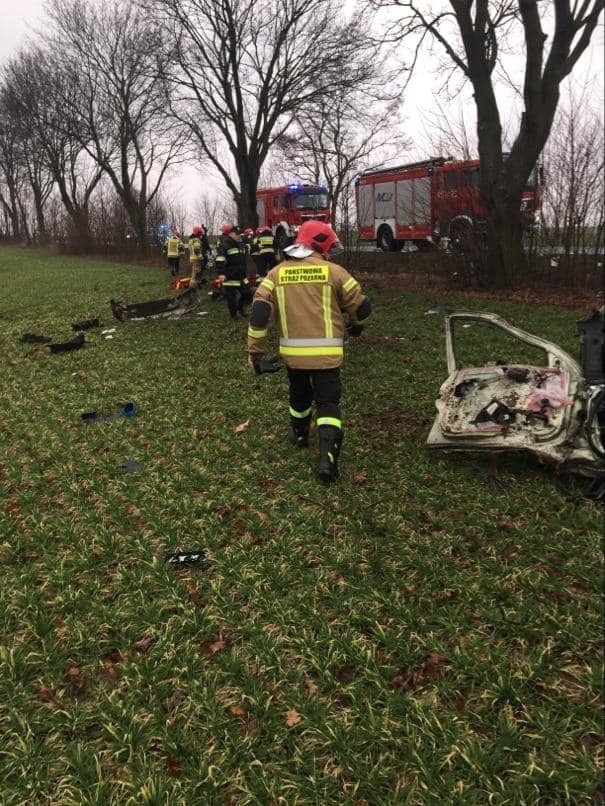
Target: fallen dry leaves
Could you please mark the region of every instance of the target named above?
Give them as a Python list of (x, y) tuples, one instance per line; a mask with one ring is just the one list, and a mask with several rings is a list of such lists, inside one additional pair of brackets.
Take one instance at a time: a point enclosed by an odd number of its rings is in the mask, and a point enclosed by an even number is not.
[(244, 706), (238, 705), (233, 705), (228, 708), (229, 713), (235, 718), (241, 720), (247, 720), (248, 716), (248, 711)]
[(56, 710), (65, 710), (57, 694), (54, 690), (47, 686), (41, 684), (38, 689), (38, 693), (40, 697), (43, 701), (50, 702)]
[(69, 691), (73, 697), (77, 697), (83, 693), (87, 685), (87, 677), (80, 667), (75, 664), (71, 664), (67, 669), (65, 675), (69, 687)]
[(447, 662), (447, 657), (434, 652), (426, 654), (422, 667), (419, 669), (409, 670), (401, 670), (390, 680), (390, 685), (392, 689), (402, 688), (410, 690), (414, 690), (421, 689), (431, 682), (441, 679), (444, 674), (444, 667)]
[(181, 762), (180, 764), (179, 760), (171, 756), (167, 756), (165, 760), (165, 766), (168, 773), (173, 776), (180, 776), (182, 771)]
[(144, 637), (135, 642), (134, 645), (135, 650), (142, 654), (146, 654), (152, 644), (154, 643), (155, 639), (150, 636), (144, 636)]
[(300, 723), (302, 719), (302, 715), (292, 708), (286, 712), (286, 717), (285, 722), (288, 727), (292, 727)]
[(200, 642), (200, 646), (205, 655), (211, 656), (224, 649), (226, 645), (225, 641), (220, 635), (213, 639)]

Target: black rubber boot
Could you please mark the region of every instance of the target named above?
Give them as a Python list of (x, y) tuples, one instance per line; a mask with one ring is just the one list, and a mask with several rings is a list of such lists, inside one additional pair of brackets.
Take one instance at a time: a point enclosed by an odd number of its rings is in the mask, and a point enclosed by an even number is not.
[(322, 481), (329, 483), (336, 481), (339, 475), (338, 468), (338, 458), (340, 453), (342, 442), (342, 430), (334, 426), (319, 426), (318, 431), (320, 458), (317, 470), (317, 474)]
[(310, 415), (304, 418), (290, 417), (290, 425), (288, 433), (288, 438), (291, 443), (299, 448), (308, 447), (309, 441), (309, 432), (311, 417)]

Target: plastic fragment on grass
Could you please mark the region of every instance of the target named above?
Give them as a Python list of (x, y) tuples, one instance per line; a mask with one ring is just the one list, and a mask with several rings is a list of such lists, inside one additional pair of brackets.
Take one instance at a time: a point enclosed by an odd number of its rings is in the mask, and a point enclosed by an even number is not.
[(23, 333), (20, 338), (19, 341), (23, 343), (39, 344), (40, 343), (47, 343), (52, 341), (52, 337), (46, 337), (46, 336), (33, 333)]
[(206, 550), (198, 550), (196, 551), (187, 551), (177, 552), (166, 555), (164, 559), (166, 563), (177, 570), (188, 567), (200, 568), (202, 570), (206, 570), (211, 566), (207, 556)]
[(131, 401), (120, 404), (117, 412), (110, 413), (106, 413), (94, 411), (86, 412), (81, 414), (81, 419), (85, 421), (111, 421), (116, 420), (123, 416), (128, 418), (132, 417), (137, 413), (138, 409), (137, 405)]
[(72, 324), (72, 330), (77, 331), (83, 331), (95, 328), (100, 326), (100, 319), (97, 317), (89, 319), (80, 321)]
[(73, 351), (81, 348), (85, 343), (85, 338), (83, 333), (79, 333), (76, 337), (66, 342), (52, 343), (48, 345), (50, 352), (54, 354), (59, 353)]
[(132, 459), (128, 459), (118, 466), (118, 471), (124, 474), (129, 473), (136, 472), (144, 468), (144, 464)]

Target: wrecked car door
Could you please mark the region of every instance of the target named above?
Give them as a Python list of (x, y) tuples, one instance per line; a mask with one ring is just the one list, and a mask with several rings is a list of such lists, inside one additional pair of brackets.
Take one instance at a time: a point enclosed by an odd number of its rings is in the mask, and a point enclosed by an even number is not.
[[(515, 450), (529, 450), (541, 460), (590, 477), (598, 477), (604, 473), (602, 435), (599, 416), (595, 416), (594, 405), (602, 406), (602, 386), (588, 384), (578, 363), (566, 352), (553, 343), (519, 329), (493, 313), (458, 311), (446, 314), (445, 322), (448, 377), (441, 387), (436, 405), (438, 413), (427, 440), (428, 447), (449, 450), (494, 451)], [(503, 363), (499, 361), (480, 366), (462, 367), (457, 355), (455, 326), (469, 327), (475, 323), (483, 323), (503, 331), (525, 345), (539, 350), (545, 358), (538, 364)]]

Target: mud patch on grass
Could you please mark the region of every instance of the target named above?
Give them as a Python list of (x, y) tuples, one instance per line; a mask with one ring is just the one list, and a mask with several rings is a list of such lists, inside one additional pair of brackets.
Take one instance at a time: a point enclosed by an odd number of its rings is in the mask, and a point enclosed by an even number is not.
[(366, 412), (361, 417), (364, 429), (370, 438), (376, 442), (389, 442), (398, 437), (411, 437), (415, 439), (425, 439), (434, 417), (428, 415), (420, 417), (415, 414), (396, 407), (392, 407), (384, 411)]

